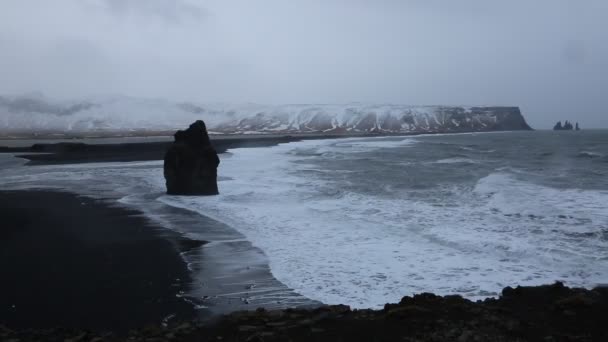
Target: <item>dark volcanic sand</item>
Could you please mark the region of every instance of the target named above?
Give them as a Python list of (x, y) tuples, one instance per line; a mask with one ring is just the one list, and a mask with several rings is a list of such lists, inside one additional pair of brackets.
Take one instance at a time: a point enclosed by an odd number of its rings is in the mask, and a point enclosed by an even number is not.
[[(35, 165), (99, 162), (122, 162), (139, 161), (162, 160), (166, 151), (172, 145), (172, 141), (101, 144), (89, 144), (81, 142), (38, 143), (28, 147), (12, 147), (0, 146), (0, 153), (22, 153), (18, 156), (29, 160), (28, 165)], [(329, 139), (353, 137), (379, 136), (379, 134), (309, 134), (250, 136), (245, 135), (233, 136), (211, 136), (212, 143), (218, 153), (223, 153), (230, 149), (236, 148), (265, 147), (272, 146), (283, 143), (314, 139)], [(392, 134), (382, 134), (388, 136)]]
[[(151, 323), (159, 324), (164, 317), (174, 314), (181, 319), (192, 319), (195, 313), (192, 306), (176, 296), (190, 281), (188, 270), (174, 243), (159, 234), (161, 228), (153, 227), (135, 211), (111, 207), (102, 202), (67, 193), (43, 191), (12, 191), (0, 193), (0, 269), (2, 273), (0, 284), (0, 323), (14, 328), (73, 327), (100, 330), (124, 331)], [(181, 243), (177, 236), (174, 242)]]
[[(16, 147), (12, 148), (0, 146), (0, 152), (23, 153), (20, 157), (28, 159), (30, 165), (100, 162), (118, 162), (162, 160), (166, 151), (171, 146), (172, 142), (165, 142), (125, 143), (117, 144), (87, 144), (78, 142), (74, 143), (53, 143), (49, 144), (41, 143), (26, 147)], [(308, 139), (335, 138), (335, 136), (318, 136), (312, 135), (299, 137), (289, 136), (273, 136), (249, 138), (245, 137), (233, 138), (215, 138), (211, 140), (218, 153), (223, 153), (232, 148), (273, 146), (278, 144)], [(27, 154), (32, 152), (41, 154)]]

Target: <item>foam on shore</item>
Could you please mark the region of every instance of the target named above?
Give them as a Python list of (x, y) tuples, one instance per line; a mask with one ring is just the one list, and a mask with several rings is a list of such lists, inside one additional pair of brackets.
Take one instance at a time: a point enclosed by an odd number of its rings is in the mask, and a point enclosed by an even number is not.
[[(392, 138), (385, 141), (374, 139), (359, 139), (355, 141), (315, 141), (292, 143), (264, 149), (232, 149), (230, 158), (223, 158), (220, 171), (230, 179), (220, 183), (221, 196), (200, 198), (163, 196), (160, 200), (170, 205), (197, 211), (236, 228), (268, 256), (273, 274), (281, 281), (305, 296), (332, 304), (343, 303), (362, 308), (380, 307), (387, 302), (398, 301), (401, 296), (414, 293), (460, 294), (472, 298), (495, 296), (503, 287), (511, 284), (534, 285), (560, 280), (574, 286), (592, 286), (608, 279), (608, 266), (604, 255), (592, 252), (608, 248), (605, 228), (607, 191), (559, 190), (519, 180), (507, 173), (497, 172), (480, 179), (473, 188), (452, 190), (461, 193), (458, 203), (447, 202), (429, 203), (398, 195), (391, 198), (349, 191), (336, 185), (337, 179), (357, 171), (355, 166), (343, 173), (325, 170), (310, 162), (322, 157), (348, 159), (349, 155), (374, 150), (380, 146), (410, 148), (414, 139), (401, 140)], [(590, 234), (598, 238), (575, 239), (567, 234)]]

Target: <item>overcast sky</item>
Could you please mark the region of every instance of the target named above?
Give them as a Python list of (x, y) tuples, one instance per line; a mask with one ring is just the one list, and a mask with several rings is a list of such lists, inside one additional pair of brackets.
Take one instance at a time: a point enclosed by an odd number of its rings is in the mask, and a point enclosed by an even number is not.
[(548, 127), (558, 120), (580, 121), (583, 127), (608, 127), (608, 19), (608, 0), (306, 0), (210, 0), (0, 0), (0, 94), (11, 94), (39, 91), (50, 97), (68, 98), (112, 94), (194, 101), (278, 103), (344, 103), (349, 102), (419, 104), (519, 105), (534, 127)]

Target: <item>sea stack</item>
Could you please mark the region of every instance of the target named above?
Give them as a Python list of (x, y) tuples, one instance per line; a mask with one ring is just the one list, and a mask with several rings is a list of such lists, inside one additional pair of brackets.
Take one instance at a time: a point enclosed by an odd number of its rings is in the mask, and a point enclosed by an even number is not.
[[(558, 121), (554, 127), (553, 130), (573, 130), (575, 129), (571, 122), (570, 123), (567, 119), (562, 127), (562, 125), (561, 121)], [(580, 129), (577, 121), (576, 126), (576, 130), (580, 130)]]
[(174, 135), (175, 141), (167, 151), (164, 158), (164, 175), (166, 182), (167, 193), (174, 195), (215, 195), (219, 194), (217, 183), (217, 171), (220, 161), (216, 151), (212, 145), (205, 124), (201, 119), (191, 124), (187, 130), (179, 130)]

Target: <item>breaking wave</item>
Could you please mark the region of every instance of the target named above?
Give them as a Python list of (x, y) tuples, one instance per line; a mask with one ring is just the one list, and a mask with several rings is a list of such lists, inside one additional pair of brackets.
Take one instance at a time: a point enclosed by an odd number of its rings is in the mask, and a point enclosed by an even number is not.
[[(389, 199), (374, 193), (361, 193), (336, 186), (352, 173), (338, 173), (320, 178), (317, 173), (304, 172), (310, 169), (310, 155), (300, 155), (296, 152), (314, 148), (344, 155), (341, 160), (360, 154), (353, 146), (374, 151), (379, 143), (396, 149), (403, 141), (359, 140), (355, 142), (318, 141), (286, 144), (266, 149), (240, 149), (232, 151), (232, 157), (222, 161), (222, 171), (232, 179), (220, 184), (222, 195), (213, 198), (161, 197), (162, 202), (208, 215), (239, 230), (268, 256), (273, 274), (281, 281), (307, 297), (331, 304), (344, 303), (360, 308), (381, 307), (384, 303), (397, 301), (404, 295), (428, 291), (441, 294), (460, 294), (474, 299), (495, 295), (505, 286), (515, 284), (539, 284), (560, 280), (579, 287), (608, 280), (607, 241), (600, 238), (608, 218), (603, 204), (608, 200), (608, 193), (600, 191), (558, 190), (518, 180), (513, 173), (495, 172), (479, 179), (473, 187), (453, 189), (459, 198), (427, 202), (410, 198), (407, 193)], [(376, 177), (398, 171), (383, 169)], [(573, 234), (580, 234), (593, 238), (573, 238)], [(409, 142), (403, 146), (410, 149), (415, 142)]]
[[(147, 214), (154, 218), (154, 201), (196, 212), (232, 226), (265, 253), (275, 278), (303, 295), (330, 304), (343, 303), (359, 308), (380, 308), (385, 302), (397, 302), (402, 296), (423, 292), (458, 294), (474, 299), (495, 296), (505, 286), (542, 284), (560, 280), (571, 286), (589, 287), (608, 282), (608, 183), (602, 183), (605, 164), (582, 160), (556, 158), (563, 148), (552, 142), (542, 145), (533, 133), (523, 136), (533, 140), (525, 151), (511, 143), (510, 132), (500, 135), (478, 135), (419, 137), (363, 138), (305, 141), (266, 148), (243, 148), (221, 155), (219, 197), (187, 197), (163, 195), (162, 161), (147, 162), (41, 166), (20, 168), (0, 158), (0, 165), (14, 166), (0, 169), (4, 188), (59, 187), (87, 195), (121, 199), (152, 208)], [(560, 168), (548, 168), (545, 160), (539, 169), (538, 154), (557, 150), (551, 160)], [(459, 148), (462, 144), (470, 148), (472, 143), (497, 152), (484, 154)], [(595, 167), (599, 176), (579, 172)], [(569, 151), (559, 158), (573, 158), (577, 152)], [(460, 167), (469, 160), (477, 162), (470, 167)]]

